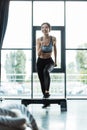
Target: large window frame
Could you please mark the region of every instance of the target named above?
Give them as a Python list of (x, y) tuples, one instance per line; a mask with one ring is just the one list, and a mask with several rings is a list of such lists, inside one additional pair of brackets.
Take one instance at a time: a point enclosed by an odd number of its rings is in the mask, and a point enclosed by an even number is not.
[[(57, 27), (57, 29), (61, 30), (62, 34), (63, 34), (61, 39), (63, 39), (62, 43), (63, 41), (63, 47), (61, 49), (61, 53), (62, 51), (61, 56), (61, 62), (62, 60), (61, 64), (61, 68), (55, 68), (54, 70), (54, 74), (55, 72), (59, 72), (63, 73), (61, 72), (65, 73), (65, 89), (67, 87), (66, 84), (67, 80), (66, 82), (66, 74), (67, 76), (66, 67), (66, 54), (67, 50), (79, 50), (79, 48), (66, 48), (66, 2), (69, 1), (73, 2), (71, 1), (76, 2), (83, 2), (87, 0), (82, 0), (84, 1), (80, 0), (75, 0), (77, 1), (73, 0), (53, 0), (55, 1), (59, 2), (57, 1), (63, 1), (64, 3), (64, 12), (65, 10), (64, 15), (64, 21), (65, 19), (64, 23), (64, 27), (62, 31), (62, 27)], [(32, 25), (31, 23), (32, 31), (32, 37), (34, 36), (35, 38), (35, 31), (39, 29), (40, 31), (40, 26), (34, 26), (33, 25), (33, 18), (31, 18), (32, 20)], [(34, 64), (35, 66), (36, 59), (35, 59), (32, 58), (33, 62), (32, 60), (32, 74), (33, 75), (33, 72), (37, 72), (35, 70)], [(11, 0), (9, 1), (31, 1), (32, 5), (32, 17), (33, 15), (33, 2), (38, 0)], [(30, 48), (32, 53), (32, 57), (34, 57), (35, 58), (34, 55), (35, 57), (35, 53), (36, 53), (34, 48), (33, 47), (33, 46), (31, 47), (33, 48)], [(32, 38), (32, 45), (33, 45), (34, 42), (35, 45), (35, 39)], [(33, 87), (32, 86), (33, 86), (31, 82), (31, 87), (32, 93), (33, 91)], [(31, 80), (33, 83), (33, 76), (32, 76), (31, 75)], [(80, 50), (84, 50), (85, 49), (80, 48)], [(66, 91), (65, 93), (66, 98), (67, 96)], [(40, 1), (47, 1), (45, 0), (39, 0)], [(55, 27), (51, 27), (54, 29), (55, 31)], [(50, 1), (54, 1), (52, 0), (47, 0)], [(35, 27), (35, 30), (33, 30), (34, 28)], [(8, 50), (10, 49), (8, 48), (7, 48)], [(1, 56), (0, 59), (1, 61)], [(73, 96), (72, 99), (74, 98)], [(12, 49), (14, 49), (13, 47)], [(3, 48), (2, 50), (4, 50)], [(85, 50), (87, 50), (86, 48)], [(81, 98), (83, 98), (82, 96)], [(86, 96), (85, 97), (86, 99)], [(68, 98), (69, 100), (69, 97)]]

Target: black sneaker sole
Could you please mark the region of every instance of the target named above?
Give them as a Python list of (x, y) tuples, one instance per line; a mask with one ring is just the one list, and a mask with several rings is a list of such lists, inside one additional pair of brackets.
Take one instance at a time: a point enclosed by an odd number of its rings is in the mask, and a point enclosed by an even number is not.
[(45, 93), (44, 98), (49, 98), (50, 96), (50, 94), (46, 94)]

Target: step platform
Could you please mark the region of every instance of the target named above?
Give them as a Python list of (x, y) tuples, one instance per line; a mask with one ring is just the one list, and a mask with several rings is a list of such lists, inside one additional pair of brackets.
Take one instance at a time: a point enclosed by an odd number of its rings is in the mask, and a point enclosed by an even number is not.
[(64, 99), (52, 99), (48, 98), (44, 98), (42, 99), (22, 99), (21, 102), (23, 104), (26, 106), (32, 104), (46, 104), (44, 103), (56, 104), (60, 105), (61, 111), (67, 111), (67, 101), (64, 97)]

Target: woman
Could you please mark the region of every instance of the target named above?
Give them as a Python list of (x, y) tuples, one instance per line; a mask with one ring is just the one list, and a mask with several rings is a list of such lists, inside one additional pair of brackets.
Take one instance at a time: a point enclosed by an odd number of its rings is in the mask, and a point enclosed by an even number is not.
[[(50, 36), (49, 33), (51, 31), (51, 27), (49, 23), (45, 22), (47, 23), (43, 23), (41, 26), (41, 30), (43, 34), (43, 36), (37, 39), (36, 45), (38, 58), (37, 61), (37, 69), (39, 80), (40, 80), (41, 88), (43, 95), (44, 98), (48, 98), (50, 95), (49, 91), (50, 85), (50, 76), (49, 72), (52, 71), (53, 67), (57, 65), (57, 55), (56, 42), (56, 38), (54, 36)], [(52, 52), (54, 51), (54, 61), (51, 56), (52, 56)]]

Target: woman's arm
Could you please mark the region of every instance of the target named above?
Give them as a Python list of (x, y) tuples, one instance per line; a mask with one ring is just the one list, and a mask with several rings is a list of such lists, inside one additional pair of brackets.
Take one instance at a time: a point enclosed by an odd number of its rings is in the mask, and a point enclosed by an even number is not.
[(37, 55), (40, 56), (41, 54), (41, 45), (39, 37), (36, 42), (36, 47)]
[(57, 50), (56, 43), (56, 39), (57, 38), (53, 37), (53, 41), (54, 51), (54, 63), (56, 67), (57, 65)]

